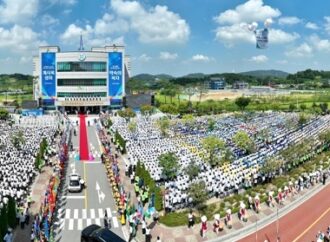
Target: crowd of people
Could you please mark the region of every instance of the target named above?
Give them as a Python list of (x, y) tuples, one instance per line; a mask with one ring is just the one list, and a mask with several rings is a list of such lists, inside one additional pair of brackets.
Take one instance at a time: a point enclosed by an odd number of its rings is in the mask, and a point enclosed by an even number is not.
[[(258, 113), (246, 119), (230, 115), (214, 118), (216, 127), (212, 130), (207, 130), (207, 117), (196, 118), (194, 125), (188, 125), (180, 120), (172, 120), (176, 125), (168, 131), (168, 135), (163, 137), (153, 117), (146, 117), (139, 115), (134, 119), (137, 124), (136, 131), (132, 132), (128, 130), (128, 122), (122, 117), (112, 117), (113, 123), (111, 127), (113, 132), (118, 131), (126, 141), (126, 147), (130, 164), (135, 165), (139, 160), (143, 163), (155, 181), (164, 182), (164, 177), (158, 159), (161, 154), (172, 152), (178, 157), (180, 169), (175, 179), (165, 182), (166, 193), (165, 198), (165, 208), (170, 211), (185, 207), (193, 202), (186, 191), (193, 182), (204, 181), (210, 197), (215, 196), (225, 196), (236, 191), (241, 188), (251, 186), (263, 181), (265, 177), (261, 177), (258, 168), (270, 157), (275, 156), (290, 146), (297, 144), (303, 140), (317, 138), (320, 133), (327, 130), (330, 125), (330, 116), (325, 116), (314, 118), (299, 128), (297, 114), (287, 113)], [(202, 153), (206, 154), (201, 145), (201, 140), (208, 135), (218, 136), (225, 141), (227, 147), (233, 151), (235, 157), (234, 162), (215, 169), (205, 162)], [(231, 138), (240, 130), (246, 131), (256, 144), (256, 152), (248, 155), (238, 148)], [(199, 174), (192, 179), (184, 172), (185, 168), (194, 162), (201, 168)], [(317, 147), (321, 143), (316, 139), (312, 146)], [(267, 129), (267, 134), (263, 131)]]
[(47, 116), (43, 119), (41, 118), (21, 117), (13, 125), (11, 121), (0, 121), (0, 128), (1, 132), (0, 141), (0, 204), (5, 203), (8, 199), (9, 196), (13, 197), (17, 202), (19, 206), (23, 206), (25, 203), (30, 193), (30, 190), (33, 179), (37, 173), (35, 165), (35, 160), (40, 147), (40, 144), (43, 139), (46, 139), (48, 146), (47, 152), (43, 158), (47, 160), (50, 156), (55, 154), (56, 148), (53, 139), (58, 128), (55, 116)]

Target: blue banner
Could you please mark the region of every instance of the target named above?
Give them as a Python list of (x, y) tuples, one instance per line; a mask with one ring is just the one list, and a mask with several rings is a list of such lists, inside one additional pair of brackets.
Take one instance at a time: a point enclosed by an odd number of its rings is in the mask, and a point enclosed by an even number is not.
[(123, 70), (122, 68), (123, 64), (123, 60), (122, 53), (120, 52), (111, 52), (109, 53), (108, 54), (108, 82), (109, 80), (108, 87), (108, 95), (110, 96), (112, 105), (114, 104), (116, 105), (121, 103), (121, 101), (123, 93)]
[(54, 104), (54, 100), (56, 97), (56, 54), (52, 52), (41, 53), (41, 74), (42, 98), (43, 100), (47, 100), (47, 103), (51, 105), (52, 104)]
[(269, 32), (267, 28), (264, 29), (256, 30), (255, 34), (256, 36), (256, 47), (259, 49), (263, 49), (267, 48), (268, 42), (268, 32)]

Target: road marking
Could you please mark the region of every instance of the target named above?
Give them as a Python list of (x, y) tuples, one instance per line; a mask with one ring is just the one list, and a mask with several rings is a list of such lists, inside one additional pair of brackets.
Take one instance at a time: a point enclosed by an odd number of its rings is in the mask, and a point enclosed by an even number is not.
[(63, 230), (65, 226), (65, 219), (60, 219), (60, 230)]
[(316, 220), (305, 230), (294, 240), (292, 241), (295, 242), (297, 241), (304, 235), (319, 221), (330, 211), (330, 206), (326, 211), (322, 213), (320, 217)]
[[(85, 187), (84, 191), (85, 189), (85, 209), (87, 209), (88, 205), (88, 203), (87, 190)], [(85, 163), (86, 165), (85, 161), (83, 167), (84, 165), (84, 181), (87, 186), (86, 171), (86, 167)]]
[(70, 212), (71, 210), (70, 209), (66, 209), (65, 215), (65, 219), (70, 219)]
[(63, 198), (70, 199), (83, 199), (86, 197), (84, 196), (63, 196)]
[(101, 219), (97, 218), (95, 220), (95, 224), (99, 225), (100, 227), (101, 225)]
[(119, 227), (119, 226), (118, 222), (117, 217), (113, 217), (112, 219), (113, 221), (113, 225), (115, 228)]
[(77, 219), (78, 219), (78, 209), (74, 209), (74, 217), (72, 218)]
[(92, 223), (91, 219), (87, 219), (86, 221), (87, 225), (86, 226), (92, 225), (90, 224)]
[(74, 228), (74, 219), (69, 219), (69, 223), (68, 230), (73, 230)]
[(82, 217), (83, 219), (87, 219), (87, 210), (86, 209), (82, 209)]
[(103, 209), (101, 208), (98, 209), (99, 216), (100, 218), (104, 216)]
[(95, 219), (96, 215), (95, 217), (95, 210), (94, 209), (90, 209), (90, 218)]
[(78, 230), (82, 230), (83, 226), (82, 221), (81, 219), (78, 219)]
[(111, 209), (109, 208), (106, 209), (108, 216), (111, 216)]

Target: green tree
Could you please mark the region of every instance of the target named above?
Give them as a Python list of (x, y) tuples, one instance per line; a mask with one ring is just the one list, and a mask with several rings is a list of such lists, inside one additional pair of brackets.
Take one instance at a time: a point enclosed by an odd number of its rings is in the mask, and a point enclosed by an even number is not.
[(273, 158), (268, 158), (261, 167), (259, 171), (263, 174), (270, 174), (275, 172), (280, 169), (281, 165), (282, 167), (284, 163), (284, 161), (279, 159)]
[(186, 87), (183, 92), (184, 94), (188, 96), (188, 100), (189, 102), (191, 101), (191, 97), (194, 95), (196, 90), (192, 87), (190, 86), (191, 87)]
[(196, 87), (199, 99), (199, 102), (201, 102), (202, 97), (209, 92), (208, 91), (208, 90), (203, 81), (202, 83), (201, 83)]
[(209, 131), (213, 131), (214, 130), (216, 125), (216, 121), (212, 118), (208, 118), (207, 123), (208, 123), (207, 126), (208, 124), (208, 129)]
[(253, 141), (245, 131), (238, 131), (233, 137), (232, 139), (233, 141), (236, 145), (239, 148), (246, 151), (249, 154), (253, 152), (255, 148), (255, 145)]
[(325, 131), (319, 134), (319, 140), (323, 143), (329, 143), (330, 141), (330, 131), (328, 130), (326, 131)]
[(298, 125), (301, 127), (308, 122), (308, 118), (307, 115), (303, 114), (305, 113), (300, 113), (298, 120)]
[(218, 153), (224, 150), (225, 146), (225, 145), (224, 141), (214, 136), (209, 136), (203, 139), (202, 140), (202, 145), (205, 150), (206, 150), (208, 162), (209, 162), (211, 166), (221, 165), (221, 161), (220, 157), (217, 156), (217, 152)]
[(16, 215), (16, 203), (14, 199), (15, 198), (9, 197), (8, 204), (8, 210), (7, 208), (8, 214), (7, 212), (8, 218), (8, 223), (9, 227), (14, 228), (15, 228), (17, 224)]
[(251, 101), (251, 99), (247, 97), (238, 97), (235, 101), (235, 103), (243, 112), (247, 106), (248, 106)]
[(8, 205), (4, 204), (0, 211), (0, 231), (2, 231), (3, 235), (4, 235), (8, 228), (8, 221), (7, 206)]
[(184, 115), (183, 115), (182, 119), (183, 123), (190, 127), (192, 127), (194, 123), (195, 119), (194, 121), (194, 116), (191, 114), (186, 114)]
[(130, 120), (130, 118), (132, 118), (136, 116), (136, 115), (132, 108), (125, 108), (124, 110), (120, 110), (117, 112), (119, 116), (120, 116), (126, 119), (126, 121)]
[(151, 115), (153, 113), (154, 107), (153, 107), (150, 105), (142, 105), (140, 108), (141, 114), (145, 116), (147, 115)]
[(128, 128), (131, 133), (135, 133), (137, 129), (137, 123), (136, 122), (132, 120), (132, 121), (129, 122), (128, 127)]
[(304, 111), (308, 108), (307, 107), (305, 104), (301, 104), (300, 107), (301, 110)]
[(178, 159), (176, 155), (174, 153), (170, 152), (169, 153), (165, 153), (161, 155), (158, 157), (159, 163), (159, 164), (163, 169), (163, 174), (166, 178), (170, 180), (174, 178), (176, 175), (180, 167), (179, 166)]
[(200, 167), (194, 162), (192, 161), (185, 169), (185, 173), (188, 175), (190, 180), (191, 180), (198, 175), (200, 171)]
[(289, 111), (292, 112), (295, 110), (295, 105), (292, 103), (290, 103), (289, 107)]
[(319, 106), (323, 114), (327, 113), (328, 111), (328, 104), (326, 103), (323, 103), (319, 104)]
[(175, 105), (171, 104), (163, 104), (161, 105), (160, 105), (159, 109), (164, 113), (177, 114), (178, 112), (177, 107)]
[(170, 122), (168, 118), (167, 117), (163, 117), (157, 120), (157, 125), (160, 130), (162, 135), (165, 136), (167, 133), (167, 131), (170, 125)]
[(12, 144), (13, 144), (16, 149), (20, 149), (20, 148), (25, 142), (24, 133), (20, 130), (16, 133), (12, 134), (11, 139)]
[(200, 181), (200, 182), (191, 184), (188, 190), (188, 196), (192, 198), (194, 206), (198, 208), (202, 208), (205, 203), (208, 197), (208, 194), (205, 182), (204, 181)]
[(9, 113), (6, 109), (0, 108), (0, 118), (1, 120), (5, 120), (9, 118)]

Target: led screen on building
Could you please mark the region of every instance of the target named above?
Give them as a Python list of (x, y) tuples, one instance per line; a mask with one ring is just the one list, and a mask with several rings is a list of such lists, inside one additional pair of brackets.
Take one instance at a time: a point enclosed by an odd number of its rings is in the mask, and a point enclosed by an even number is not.
[(109, 80), (108, 87), (108, 93), (111, 99), (111, 105), (116, 105), (121, 103), (121, 101), (123, 93), (123, 57), (121, 52), (112, 52), (108, 53), (108, 82)]
[(42, 95), (43, 103), (49, 105), (54, 105), (54, 100), (56, 96), (56, 54), (52, 52), (47, 52), (45, 53), (41, 53), (41, 79)]

